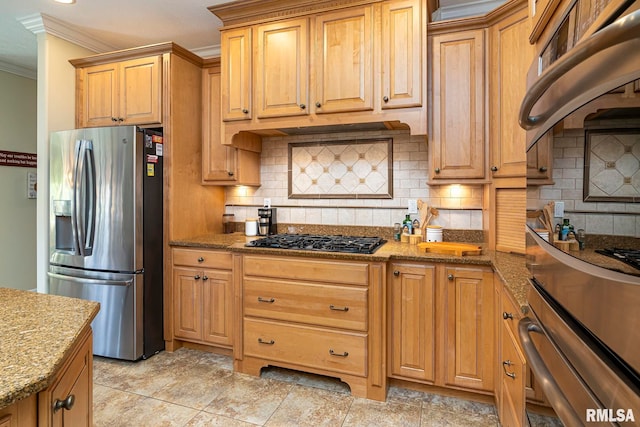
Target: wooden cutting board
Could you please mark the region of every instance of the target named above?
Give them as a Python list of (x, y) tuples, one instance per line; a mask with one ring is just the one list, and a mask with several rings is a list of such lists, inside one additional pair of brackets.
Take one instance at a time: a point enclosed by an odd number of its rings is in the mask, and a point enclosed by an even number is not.
[(465, 243), (447, 242), (423, 242), (416, 245), (420, 248), (423, 249), (427, 252), (434, 253), (447, 254), (459, 256), (468, 255), (480, 255), (482, 251), (481, 245)]

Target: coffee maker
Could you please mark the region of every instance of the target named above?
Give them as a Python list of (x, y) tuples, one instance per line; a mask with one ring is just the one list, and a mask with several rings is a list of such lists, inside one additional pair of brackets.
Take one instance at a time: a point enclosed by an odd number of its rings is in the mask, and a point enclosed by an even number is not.
[(258, 231), (259, 235), (265, 236), (270, 235), (277, 234), (277, 217), (276, 208), (258, 208)]

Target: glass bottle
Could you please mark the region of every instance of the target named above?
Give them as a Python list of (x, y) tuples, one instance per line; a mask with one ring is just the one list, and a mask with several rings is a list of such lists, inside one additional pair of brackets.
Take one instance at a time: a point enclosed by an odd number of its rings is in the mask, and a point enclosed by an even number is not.
[(412, 221), (409, 214), (406, 214), (405, 218), (403, 222), (403, 231), (405, 227), (407, 228), (407, 232), (408, 234), (412, 234), (413, 226)]

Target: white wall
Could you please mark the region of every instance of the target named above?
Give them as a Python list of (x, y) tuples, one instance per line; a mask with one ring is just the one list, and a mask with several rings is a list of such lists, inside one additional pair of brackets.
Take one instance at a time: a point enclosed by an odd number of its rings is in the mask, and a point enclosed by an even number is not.
[[(35, 168), (0, 166), (0, 286), (27, 290), (36, 288), (36, 199), (27, 199), (27, 172), (36, 172)], [(0, 71), (0, 150), (36, 153), (37, 146), (36, 127), (37, 83), (31, 79)]]
[(46, 33), (37, 34), (38, 46), (38, 105), (37, 110), (38, 118), (37, 141), (39, 192), (37, 206), (37, 286), (38, 292), (48, 292), (48, 286), (47, 276), (49, 253), (49, 195), (48, 191), (49, 175), (48, 161), (49, 157), (49, 134), (55, 131), (75, 128), (75, 69), (68, 61), (72, 59), (92, 55), (94, 52)]

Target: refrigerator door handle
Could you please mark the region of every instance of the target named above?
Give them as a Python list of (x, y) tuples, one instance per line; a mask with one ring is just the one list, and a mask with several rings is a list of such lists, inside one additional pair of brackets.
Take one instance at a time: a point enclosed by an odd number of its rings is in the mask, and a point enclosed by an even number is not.
[(84, 256), (88, 256), (92, 254), (95, 231), (95, 213), (96, 193), (95, 170), (95, 164), (92, 141), (88, 140), (81, 140), (77, 149), (77, 159), (74, 183), (74, 212), (76, 217), (75, 228), (77, 237), (76, 241), (79, 255)]
[(73, 253), (77, 255), (83, 255), (81, 247), (82, 247), (81, 243), (82, 239), (80, 233), (79, 222), (81, 221), (80, 200), (80, 188), (79, 188), (81, 176), (81, 164), (83, 161), (82, 151), (83, 153), (83, 140), (77, 140), (75, 150), (75, 158), (73, 174), (73, 181), (72, 186), (73, 186), (72, 209), (71, 221), (73, 238)]
[(105, 280), (99, 279), (83, 278), (71, 276), (64, 275), (56, 273), (48, 272), (49, 277), (70, 282), (82, 284), (106, 285), (109, 286), (131, 286), (133, 283), (133, 279), (127, 280)]

